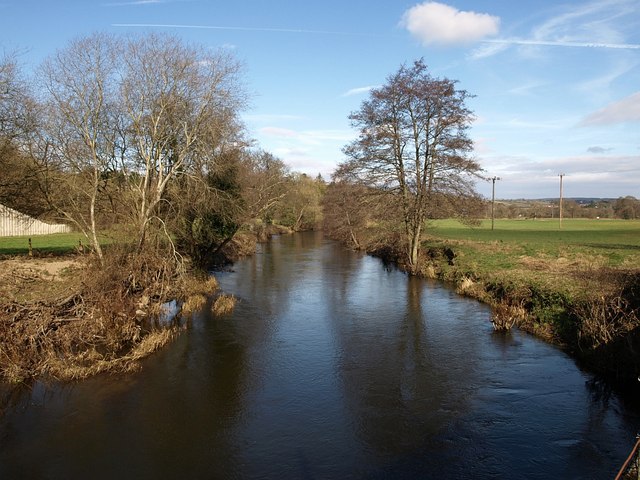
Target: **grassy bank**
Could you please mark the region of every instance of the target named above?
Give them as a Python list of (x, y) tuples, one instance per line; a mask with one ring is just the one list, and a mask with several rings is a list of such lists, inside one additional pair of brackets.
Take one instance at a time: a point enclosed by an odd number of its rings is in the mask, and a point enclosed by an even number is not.
[(452, 220), (433, 222), (428, 230), (429, 235), (424, 244), (425, 261), (422, 273), (455, 283), (459, 291), (493, 305), (499, 315), (511, 316), (522, 328), (564, 347), (593, 370), (615, 377), (625, 384), (635, 382), (640, 370), (639, 348), (640, 274), (640, 221), (564, 219), (561, 230), (557, 220), (496, 220), (494, 231), (486, 220), (480, 227), (468, 227)]

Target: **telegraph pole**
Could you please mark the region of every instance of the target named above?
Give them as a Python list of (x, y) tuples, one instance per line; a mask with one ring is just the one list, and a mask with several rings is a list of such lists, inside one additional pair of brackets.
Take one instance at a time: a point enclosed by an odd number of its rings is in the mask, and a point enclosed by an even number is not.
[(563, 202), (563, 177), (566, 175), (563, 173), (559, 175), (560, 179), (560, 187), (559, 208), (559, 226), (560, 230), (562, 228)]
[(494, 220), (495, 194), (495, 184), (496, 180), (501, 180), (501, 178), (496, 176), (495, 176), (491, 178), (492, 182), (492, 194), (491, 215), (491, 230), (494, 230)]

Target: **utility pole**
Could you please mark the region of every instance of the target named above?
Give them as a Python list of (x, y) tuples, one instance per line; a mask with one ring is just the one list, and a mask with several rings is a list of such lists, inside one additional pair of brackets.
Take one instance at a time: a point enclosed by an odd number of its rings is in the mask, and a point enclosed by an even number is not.
[(494, 230), (494, 216), (495, 208), (494, 210), (495, 204), (495, 184), (496, 180), (501, 180), (501, 178), (496, 176), (495, 176), (491, 178), (492, 182), (492, 194), (491, 215), (491, 230)]
[(559, 208), (559, 227), (561, 230), (562, 226), (562, 218), (563, 212), (562, 214), (563, 208), (563, 177), (566, 175), (563, 173), (559, 175), (560, 179), (560, 187)]

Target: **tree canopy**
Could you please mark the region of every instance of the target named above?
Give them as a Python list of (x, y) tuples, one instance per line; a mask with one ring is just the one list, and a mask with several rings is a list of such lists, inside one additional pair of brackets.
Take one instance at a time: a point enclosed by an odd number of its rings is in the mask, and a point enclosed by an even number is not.
[(388, 202), (396, 203), (401, 214), (406, 243), (406, 261), (412, 272), (418, 265), (421, 236), (425, 220), (438, 215), (438, 211), (445, 209), (449, 212), (463, 212), (464, 199), (477, 199), (473, 182), (482, 169), (472, 155), (473, 145), (467, 132), (474, 117), (465, 102), (470, 96), (465, 90), (457, 89), (455, 80), (433, 78), (423, 60), (417, 60), (410, 66), (402, 65), (398, 71), (388, 77), (384, 85), (371, 91), (369, 97), (349, 118), (359, 133), (358, 138), (343, 149), (348, 159), (340, 164), (334, 176), (335, 181), (344, 181), (374, 187), (377, 192), (388, 197)]

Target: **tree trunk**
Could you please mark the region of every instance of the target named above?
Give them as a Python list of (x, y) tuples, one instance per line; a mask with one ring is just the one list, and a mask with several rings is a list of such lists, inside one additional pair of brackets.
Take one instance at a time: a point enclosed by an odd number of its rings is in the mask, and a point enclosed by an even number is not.
[(410, 256), (409, 260), (410, 272), (412, 274), (416, 274), (418, 270), (419, 262), (420, 245), (421, 235), (421, 223), (419, 222), (418, 224), (413, 226), (411, 233), (410, 244)]
[(95, 209), (95, 205), (96, 201), (97, 191), (94, 191), (93, 195), (90, 202), (90, 217), (91, 227), (90, 231), (92, 244), (95, 251), (98, 257), (101, 266), (105, 266), (104, 265), (103, 253), (99, 242), (97, 236), (97, 230)]

